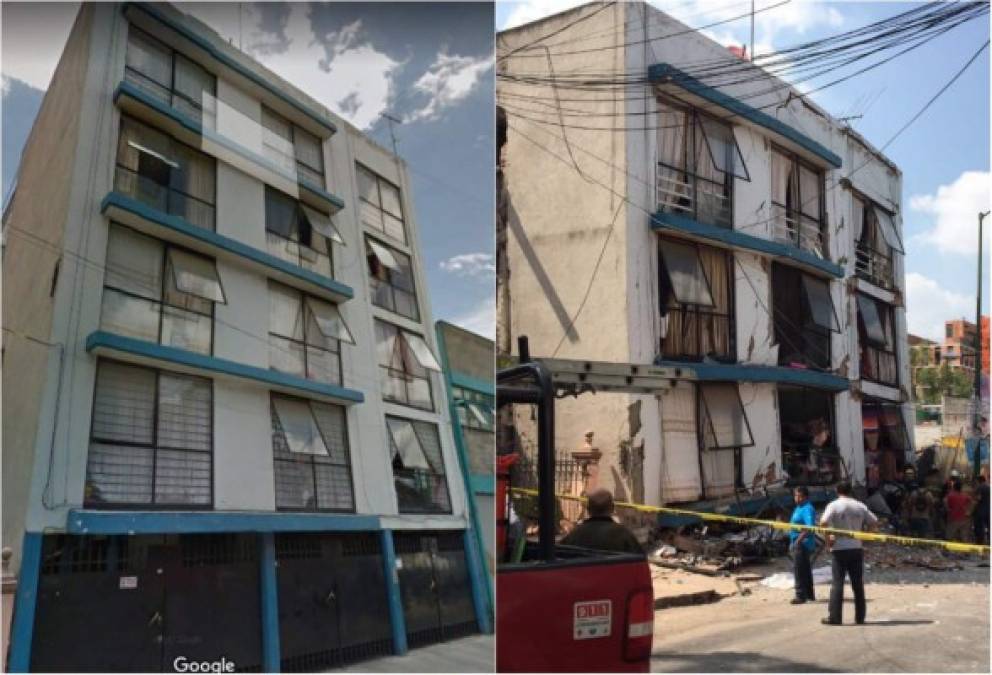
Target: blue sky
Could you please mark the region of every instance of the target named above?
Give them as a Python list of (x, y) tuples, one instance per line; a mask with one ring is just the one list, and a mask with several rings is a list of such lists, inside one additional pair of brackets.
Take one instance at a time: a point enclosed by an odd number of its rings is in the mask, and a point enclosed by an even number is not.
[[(404, 121), (395, 128), (399, 154), (407, 161), (434, 319), (445, 319), (492, 338), (494, 334), (494, 197), (493, 6), (485, 3), (365, 3), (307, 4), (183, 3), (178, 6), (196, 17), (387, 147), (391, 145), (388, 127), (380, 115), (385, 112)], [(6, 196), (24, 142), (64, 43), (77, 8), (75, 4), (28, 5), (4, 3), (2, 36), (3, 110), (3, 192)]]
[[(910, 332), (941, 340), (944, 320), (963, 316), (974, 321), (977, 266), (977, 212), (990, 209), (989, 146), (990, 59), (988, 49), (932, 107), (885, 151), (903, 172), (903, 211), (907, 280), (907, 314)], [(990, 37), (988, 17), (958, 28), (883, 66), (812, 96), (834, 116), (863, 115), (851, 125), (877, 147), (881, 147), (973, 54)], [(818, 2), (810, 0), (792, 0), (790, 4), (756, 15), (756, 54), (847, 30), (903, 12), (919, 4), (886, 2)], [(748, 12), (751, 3), (732, 0), (675, 0), (650, 3), (695, 27)], [(535, 0), (527, 2), (497, 4), (495, 14), (497, 27), (502, 30), (581, 3), (564, 0)], [(748, 42), (751, 22), (740, 20), (710, 28), (710, 35), (724, 44)], [(992, 223), (986, 220), (983, 312), (989, 312), (989, 233)], [(757, 9), (776, 3), (771, 0), (757, 0)], [(813, 81), (813, 85), (835, 79), (835, 75)]]

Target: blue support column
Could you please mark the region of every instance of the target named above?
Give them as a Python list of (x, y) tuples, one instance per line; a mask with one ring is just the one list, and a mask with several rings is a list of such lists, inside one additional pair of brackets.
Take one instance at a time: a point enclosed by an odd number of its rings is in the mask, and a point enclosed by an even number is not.
[(393, 640), (394, 655), (404, 655), (408, 651), (406, 635), (405, 618), (403, 610), (392, 530), (384, 529), (380, 531), (382, 547), (382, 552)]
[(493, 633), (487, 603), (485, 597), (485, 591), (484, 584), (488, 583), (481, 567), (481, 562), (477, 554), (478, 550), (472, 532), (467, 528), (463, 533), (464, 548), (466, 556), (474, 606), (480, 633)]
[(15, 602), (10, 635), (8, 669), (14, 673), (25, 673), (29, 671), (40, 570), (42, 546), (42, 533), (26, 532), (23, 541), (22, 553), (15, 598)]
[(262, 623), (262, 644), (263, 672), (278, 673), (281, 667), (278, 606), (277, 583), (277, 573), (274, 538), (274, 534), (270, 532), (261, 533), (260, 581)]

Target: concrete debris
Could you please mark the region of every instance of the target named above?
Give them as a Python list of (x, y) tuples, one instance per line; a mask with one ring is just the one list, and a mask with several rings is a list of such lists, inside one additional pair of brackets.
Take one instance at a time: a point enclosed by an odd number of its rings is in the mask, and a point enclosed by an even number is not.
[(878, 568), (899, 568), (907, 566), (915, 566), (936, 571), (946, 571), (963, 569), (962, 564), (952, 555), (940, 549), (910, 549), (892, 544), (879, 544), (865, 547), (865, 559), (867, 563)]
[(651, 553), (651, 558), (666, 558), (675, 557), (677, 554), (677, 548), (669, 544), (663, 544)]

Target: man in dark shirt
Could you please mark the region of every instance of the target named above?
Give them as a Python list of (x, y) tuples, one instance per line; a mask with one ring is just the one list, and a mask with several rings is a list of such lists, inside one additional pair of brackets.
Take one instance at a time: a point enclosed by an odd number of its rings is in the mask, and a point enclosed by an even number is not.
[(976, 489), (976, 502), (973, 514), (974, 524), (975, 543), (982, 544), (987, 544), (989, 540), (990, 504), (990, 488), (986, 478), (980, 475), (977, 480)]
[(625, 553), (644, 553), (642, 548), (635, 537), (627, 528), (613, 520), (614, 504), (612, 494), (607, 490), (601, 488), (588, 496), (587, 506), (588, 518), (578, 525), (560, 541), (561, 544), (592, 549)]

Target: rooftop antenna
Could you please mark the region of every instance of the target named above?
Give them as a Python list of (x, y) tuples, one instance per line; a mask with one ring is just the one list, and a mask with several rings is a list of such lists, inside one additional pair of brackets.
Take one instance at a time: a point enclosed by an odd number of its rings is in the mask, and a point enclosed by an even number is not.
[(750, 33), (750, 61), (753, 62), (754, 56), (754, 26), (755, 4), (755, 0), (751, 0)]
[(386, 119), (388, 123), (392, 147), (393, 155), (398, 158), (397, 143), (394, 124), (402, 124), (402, 120), (385, 112), (380, 114), (380, 116)]

